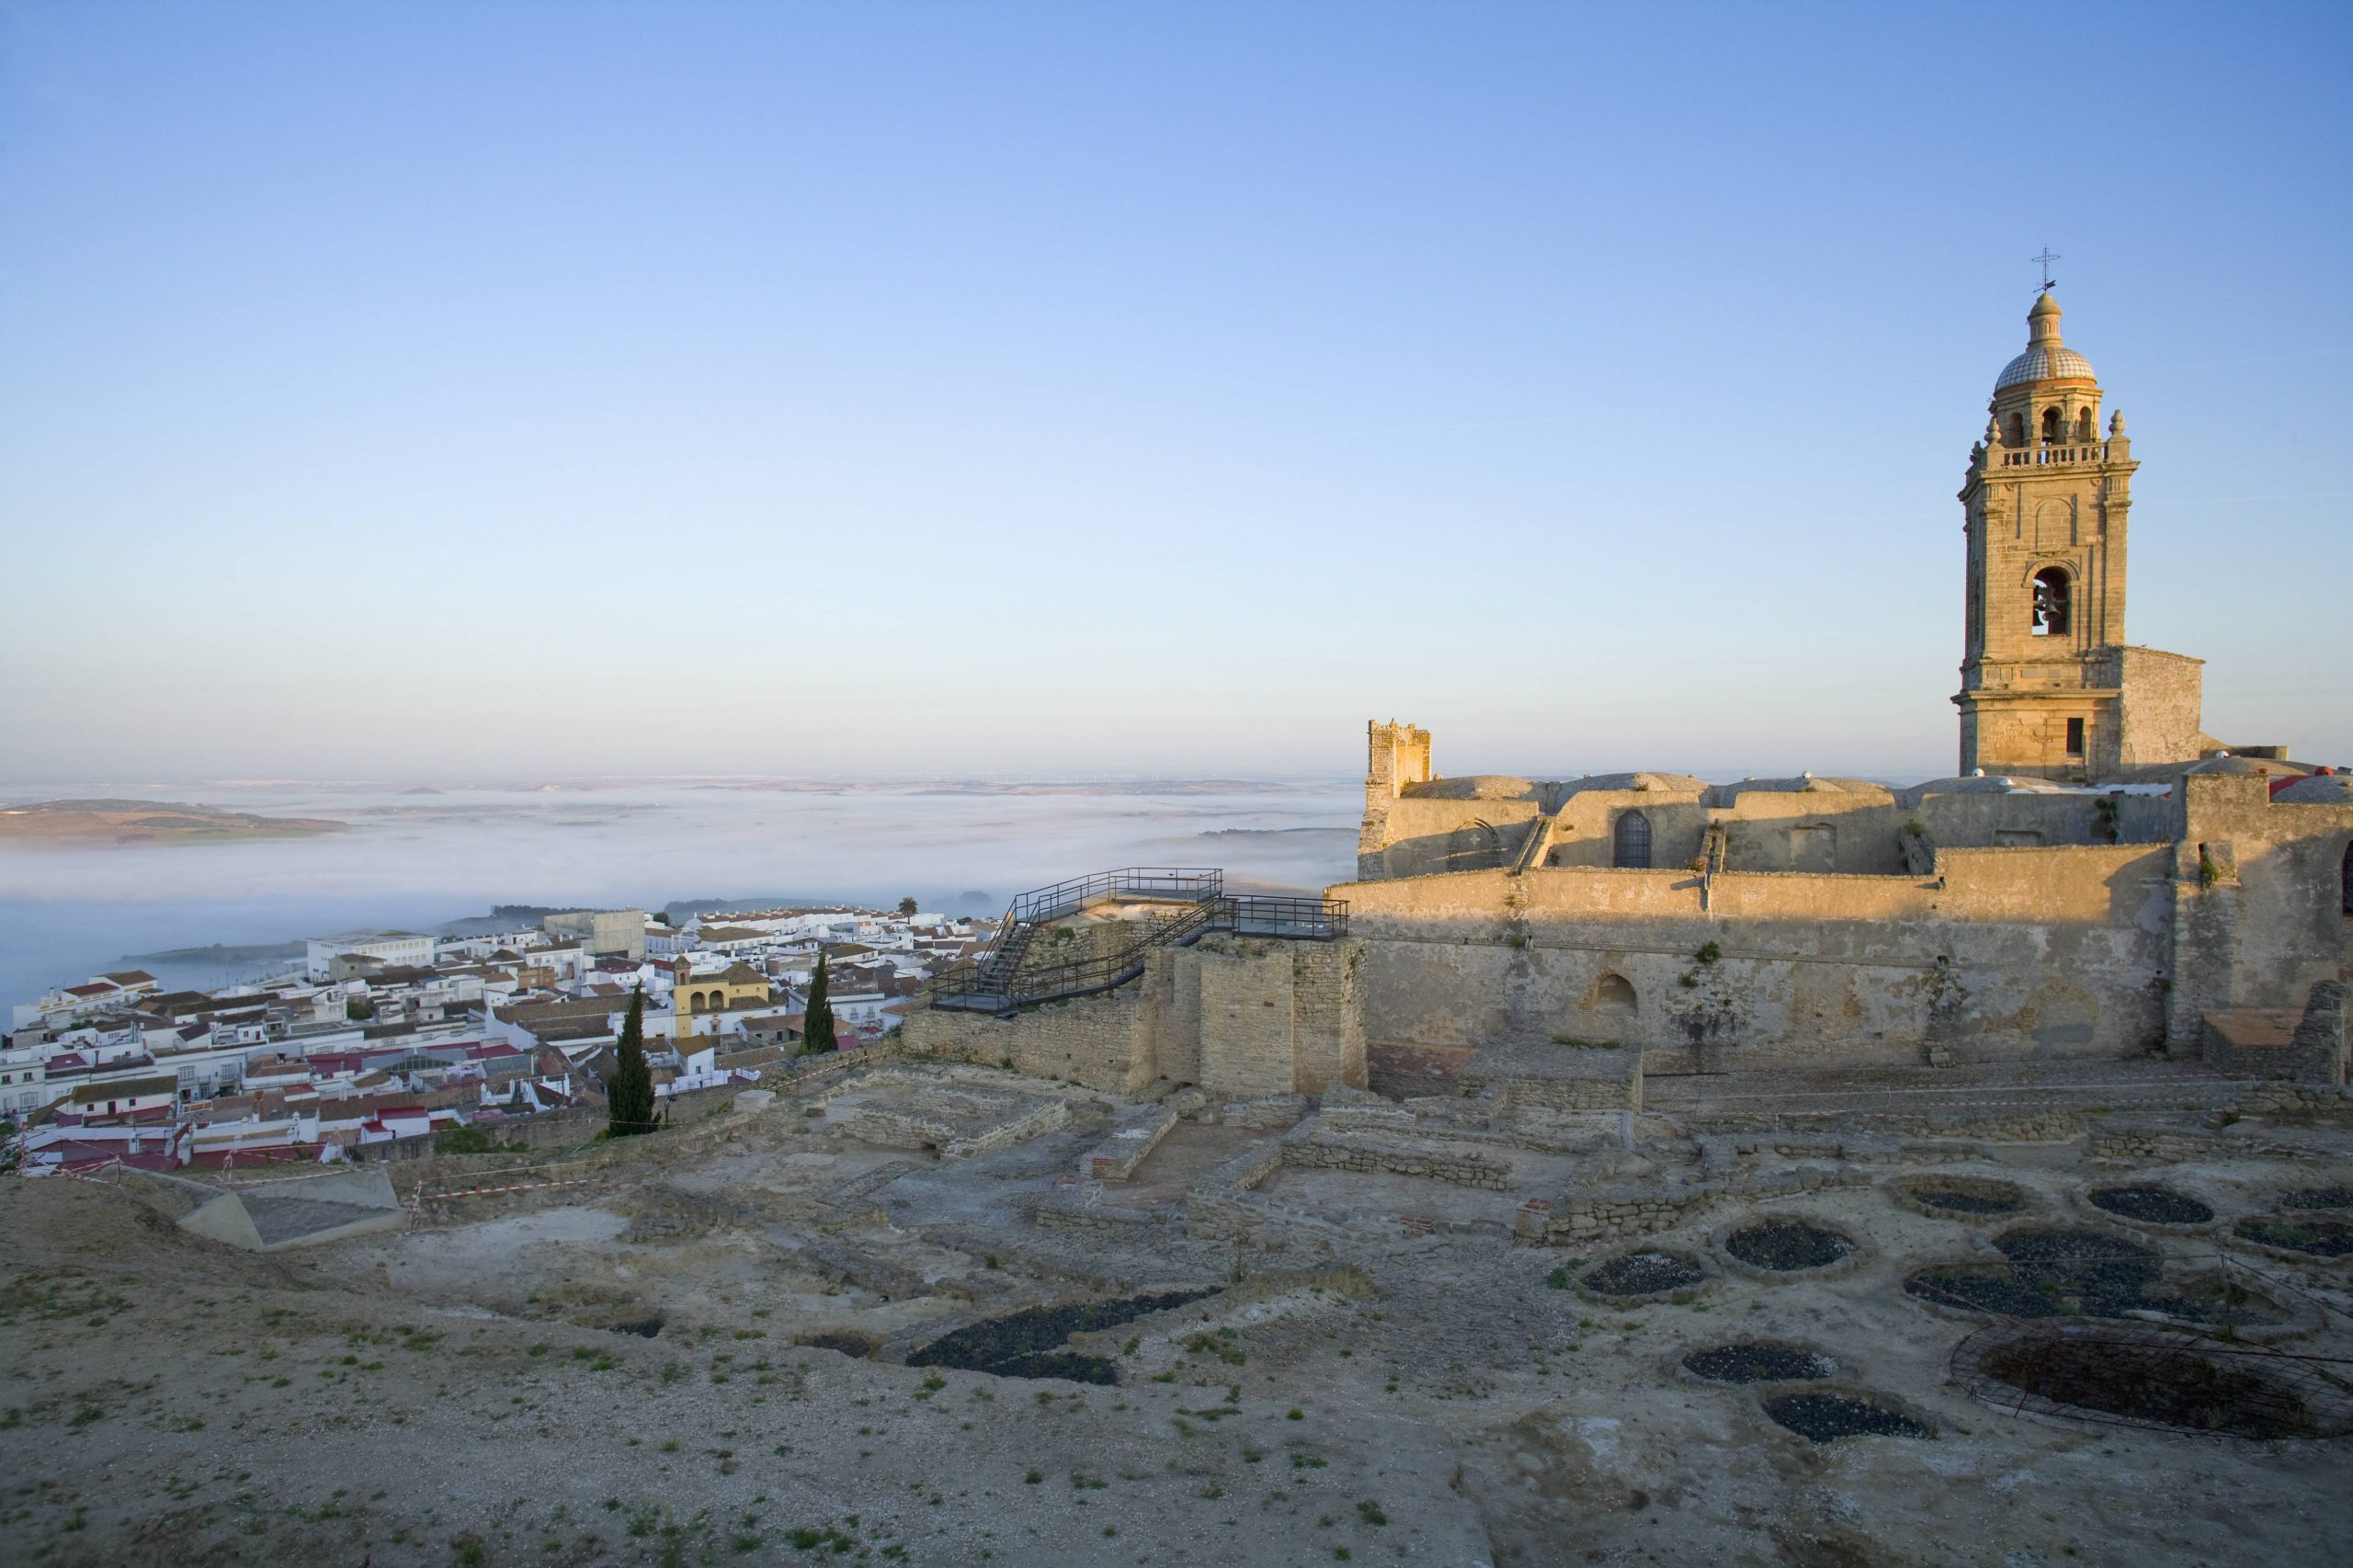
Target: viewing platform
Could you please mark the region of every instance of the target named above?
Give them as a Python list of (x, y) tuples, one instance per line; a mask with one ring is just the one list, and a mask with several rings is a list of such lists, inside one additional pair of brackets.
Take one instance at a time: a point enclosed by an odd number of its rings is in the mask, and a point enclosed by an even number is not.
[[(979, 960), (948, 970), (930, 990), (933, 1007), (1007, 1016), (1025, 1006), (1114, 989), (1142, 975), (1152, 949), (1189, 945), (1211, 932), (1273, 939), (1330, 941), (1347, 935), (1347, 902), (1320, 897), (1226, 893), (1220, 869), (1127, 868), (1071, 880), (1018, 895), (1008, 907), (995, 943)], [(1040, 932), (1048, 926), (1114, 903), (1165, 906), (1131, 922), (1134, 937), (1109, 949), (1060, 963), (1028, 962)]]

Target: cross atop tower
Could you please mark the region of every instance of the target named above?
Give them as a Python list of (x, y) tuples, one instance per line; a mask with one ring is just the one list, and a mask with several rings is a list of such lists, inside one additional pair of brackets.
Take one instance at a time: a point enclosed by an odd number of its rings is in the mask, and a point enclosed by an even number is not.
[(2061, 258), (2057, 254), (2051, 252), (2046, 244), (2040, 256), (2029, 259), (2040, 264), (2042, 275), (2040, 288), (2041, 292), (2047, 293), (2054, 287), (2055, 279), (2051, 276), (2050, 264)]

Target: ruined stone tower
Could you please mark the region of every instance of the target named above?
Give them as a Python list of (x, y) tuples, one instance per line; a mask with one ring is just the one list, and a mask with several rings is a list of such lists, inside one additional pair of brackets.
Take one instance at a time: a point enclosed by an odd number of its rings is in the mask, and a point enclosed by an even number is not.
[(1381, 853), (1388, 843), (1389, 810), (1409, 786), (1428, 781), (1432, 777), (1429, 731), (1407, 724), (1369, 722), (1369, 766), (1366, 782), (1367, 808), (1360, 830), (1359, 875), (1369, 876), (1385, 875)]
[(2046, 290), (2029, 312), (2029, 343), (1997, 377), (1984, 437), (1973, 449), (1961, 499), (1965, 508), (1966, 584), (1960, 750), (1960, 770), (2098, 782), (2138, 765), (2197, 758), (2206, 740), (2200, 728), (2200, 661), (2125, 644), (2127, 525), (2134, 462), (2120, 413), (2101, 426), (2101, 392), (2089, 361), (2061, 340), (2060, 308)]

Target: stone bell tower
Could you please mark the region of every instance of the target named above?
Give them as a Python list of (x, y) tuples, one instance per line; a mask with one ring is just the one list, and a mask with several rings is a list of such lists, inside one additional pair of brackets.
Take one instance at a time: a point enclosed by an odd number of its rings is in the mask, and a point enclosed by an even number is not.
[[(2162, 760), (2151, 751), (2198, 753), (2198, 661), (2125, 647), (2127, 523), (2134, 463), (2120, 414), (2101, 423), (2101, 392), (2089, 361), (2061, 340), (2061, 309), (2046, 288), (2029, 312), (2029, 342), (1996, 379), (1984, 437), (1973, 449), (1961, 499), (1965, 509), (1966, 585), (1960, 748), (1960, 769), (2089, 782), (2112, 778), (2128, 763)], [(2181, 737), (2180, 683), (2188, 680), (2187, 734)], [(2128, 685), (2142, 687), (2139, 703), (2128, 702)], [(2136, 745), (2128, 727), (2146, 729)]]

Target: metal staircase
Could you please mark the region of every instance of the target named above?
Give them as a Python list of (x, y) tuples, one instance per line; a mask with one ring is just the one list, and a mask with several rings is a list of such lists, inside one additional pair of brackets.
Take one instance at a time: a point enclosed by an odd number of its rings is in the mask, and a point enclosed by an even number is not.
[[(1024, 1006), (1113, 989), (1140, 976), (1154, 949), (1189, 945), (1211, 931), (1287, 939), (1329, 940), (1347, 934), (1347, 903), (1337, 899), (1225, 894), (1222, 869), (1128, 868), (1072, 880), (1019, 895), (1010, 903), (991, 949), (977, 960), (955, 966), (939, 976), (929, 992), (933, 1007), (1009, 1016)], [(1134, 938), (1112, 951), (1058, 964), (1024, 965), (1040, 929), (1106, 902), (1132, 900), (1169, 903), (1176, 907), (1136, 924)]]
[(1557, 814), (1543, 814), (1535, 820), (1510, 869), (1510, 875), (1517, 877), (1524, 875), (1529, 869), (1541, 865), (1552, 841), (1558, 822)]

